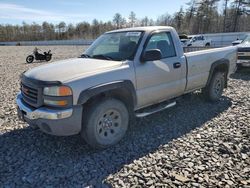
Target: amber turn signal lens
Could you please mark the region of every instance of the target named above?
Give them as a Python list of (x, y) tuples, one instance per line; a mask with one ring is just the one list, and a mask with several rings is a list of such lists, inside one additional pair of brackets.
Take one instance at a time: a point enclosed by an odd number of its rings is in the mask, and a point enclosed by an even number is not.
[(59, 86), (59, 96), (68, 96), (72, 95), (71, 89), (69, 87), (65, 86), (61, 86), (60, 88)]
[(65, 106), (69, 103), (65, 100), (55, 101), (45, 99), (44, 102), (45, 104), (55, 106)]
[(57, 105), (62, 106), (66, 106), (67, 105), (67, 101), (65, 100), (61, 100), (63, 101), (57, 101)]

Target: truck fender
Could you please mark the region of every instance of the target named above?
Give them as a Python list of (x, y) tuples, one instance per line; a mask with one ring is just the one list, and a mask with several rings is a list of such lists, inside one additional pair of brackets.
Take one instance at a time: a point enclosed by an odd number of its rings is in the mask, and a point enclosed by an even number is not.
[[(137, 102), (136, 92), (133, 83), (129, 80), (123, 80), (119, 81), (116, 81), (103, 84), (92, 87), (81, 92), (79, 96), (77, 104), (81, 105), (85, 103), (91, 98), (100, 94), (103, 93), (110, 91), (118, 91), (120, 90), (121, 92), (125, 90), (126, 91), (130, 94), (132, 98), (133, 106), (136, 106)], [(123, 94), (122, 92), (121, 94)]]
[(223, 59), (225, 58), (218, 60), (213, 63), (212, 64), (209, 72), (209, 76), (206, 84), (207, 87), (210, 82), (215, 71), (222, 71), (226, 73), (225, 76), (225, 86), (227, 86), (227, 78), (229, 67), (229, 60), (227, 59)]

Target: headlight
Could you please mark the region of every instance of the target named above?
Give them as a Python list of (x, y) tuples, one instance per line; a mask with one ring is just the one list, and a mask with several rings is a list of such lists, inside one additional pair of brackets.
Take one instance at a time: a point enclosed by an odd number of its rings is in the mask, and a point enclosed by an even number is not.
[(64, 86), (53, 86), (49, 87), (45, 87), (43, 90), (44, 98), (44, 104), (49, 106), (56, 107), (66, 107), (72, 105), (72, 91), (70, 87)]
[(72, 94), (71, 88), (70, 88), (66, 86), (54, 86), (50, 87), (45, 87), (43, 91), (43, 94), (49, 96), (71, 96)]

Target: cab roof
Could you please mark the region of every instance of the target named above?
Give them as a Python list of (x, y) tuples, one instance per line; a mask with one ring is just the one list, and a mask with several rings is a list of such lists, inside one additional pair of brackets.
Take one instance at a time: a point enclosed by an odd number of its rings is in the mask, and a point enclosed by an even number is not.
[(160, 30), (173, 30), (173, 27), (167, 26), (147, 26), (145, 27), (137, 27), (129, 28), (119, 29), (107, 32), (105, 33), (109, 33), (122, 32), (137, 31), (145, 31), (143, 32), (147, 31), (150, 32)]

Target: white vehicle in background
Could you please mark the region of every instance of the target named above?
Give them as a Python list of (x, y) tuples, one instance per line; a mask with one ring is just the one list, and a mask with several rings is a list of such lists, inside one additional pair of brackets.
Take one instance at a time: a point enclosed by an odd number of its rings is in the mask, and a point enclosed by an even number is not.
[(187, 41), (187, 46), (201, 47), (210, 46), (211, 46), (212, 41), (210, 40), (212, 39), (209, 39), (202, 35), (195, 35), (193, 36), (189, 36), (191, 37), (189, 41), (188, 43)]
[(233, 46), (241, 44), (243, 40), (240, 40), (238, 39), (232, 42), (232, 44)]
[(241, 44), (237, 45), (238, 49), (238, 57), (237, 66), (238, 68), (245, 67), (250, 67), (250, 34), (246, 36), (246, 37)]
[(187, 47), (188, 43), (189, 45), (190, 39), (180, 39), (182, 46), (183, 47)]
[(191, 38), (190, 36), (189, 38), (189, 36), (185, 34), (181, 34), (180, 36), (179, 34), (179, 38), (181, 42), (182, 47), (187, 47), (187, 45), (188, 45)]

